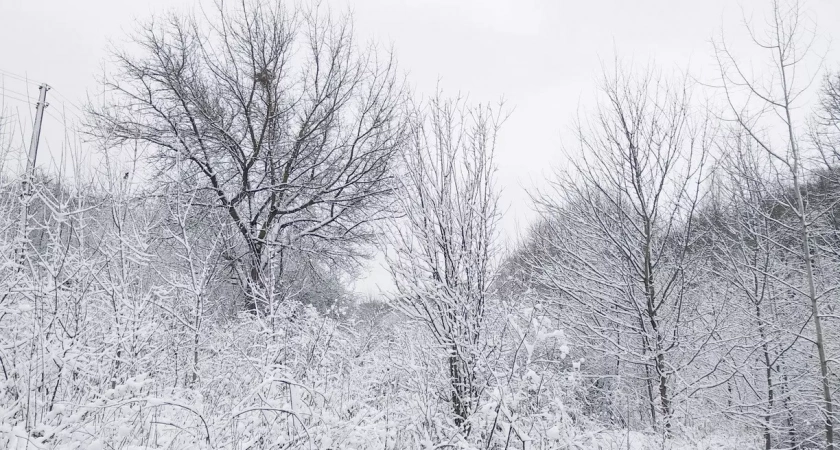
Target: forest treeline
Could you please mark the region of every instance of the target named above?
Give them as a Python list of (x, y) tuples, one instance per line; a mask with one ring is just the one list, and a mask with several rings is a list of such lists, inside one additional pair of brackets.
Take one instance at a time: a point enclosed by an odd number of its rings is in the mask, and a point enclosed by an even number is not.
[[(18, 174), (12, 165), (21, 148), (10, 131), (13, 118), (6, 110), (0, 123), (0, 367), (0, 447), (12, 449), (445, 449), (835, 448), (840, 355), (840, 203), (840, 71), (819, 54), (820, 37), (800, 4), (771, 2), (764, 22), (747, 23), (754, 59), (741, 58), (724, 35), (711, 41), (718, 71), (713, 83), (618, 61), (602, 72), (597, 106), (579, 117), (564, 137), (565, 162), (531, 197), (538, 218), (513, 245), (503, 245), (496, 162), (497, 140), (510, 111), (505, 104), (476, 104), (462, 97), (413, 93), (392, 52), (355, 39), (351, 17), (317, 6), (245, 1), (235, 5), (222, 3), (197, 15), (173, 13), (148, 20), (112, 56), (102, 82), (103, 97), (87, 105), (76, 151), (96, 156), (96, 167), (85, 167), (78, 157), (74, 169)], [(362, 296), (351, 289), (367, 260), (382, 254), (394, 286), (379, 296)]]

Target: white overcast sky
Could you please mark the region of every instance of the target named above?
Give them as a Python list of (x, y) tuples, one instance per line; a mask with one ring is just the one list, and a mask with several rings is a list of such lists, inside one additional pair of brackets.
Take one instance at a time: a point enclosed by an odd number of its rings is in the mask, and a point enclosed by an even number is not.
[[(609, 64), (616, 54), (641, 66), (654, 61), (662, 70), (689, 70), (701, 79), (713, 79), (715, 68), (710, 39), (723, 31), (736, 44), (747, 48), (742, 28), (742, 12), (760, 22), (771, 1), (767, 0), (329, 0), (325, 1), (339, 9), (352, 8), (358, 36), (395, 47), (400, 66), (418, 93), (432, 93), (439, 79), (446, 94), (467, 93), (473, 101), (496, 101), (503, 96), (514, 112), (502, 130), (498, 152), (499, 180), (506, 209), (502, 235), (512, 240), (533, 215), (524, 189), (539, 183), (561, 159), (560, 146), (578, 109), (591, 105), (603, 62)], [(88, 92), (97, 91), (95, 76), (102, 73), (108, 43), (122, 41), (138, 22), (166, 8), (195, 9), (198, 0), (0, 0), (0, 70), (46, 82), (55, 88), (50, 92), (52, 116), (58, 116), (65, 98), (82, 105)], [(825, 66), (835, 69), (840, 67), (840, 51), (827, 43), (832, 34), (840, 38), (840, 0), (808, 0), (801, 3), (817, 22), (821, 49), (830, 48)], [(60, 123), (50, 115), (45, 124), (45, 155), (39, 159), (43, 165), (61, 144)], [(6, 97), (37, 96), (37, 87), (0, 73), (0, 81), (10, 93)], [(22, 101), (6, 98), (5, 107), (18, 110), (28, 121), (32, 108)], [(369, 280), (361, 283), (362, 290), (386, 282), (382, 270), (375, 270)]]

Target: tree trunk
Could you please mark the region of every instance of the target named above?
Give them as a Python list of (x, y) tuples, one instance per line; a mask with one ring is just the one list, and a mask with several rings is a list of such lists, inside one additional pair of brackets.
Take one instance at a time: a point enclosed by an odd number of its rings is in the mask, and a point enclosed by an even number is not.
[(663, 429), (667, 437), (670, 435), (671, 421), (671, 407), (667, 383), (667, 378), (663, 339), (659, 326), (656, 303), (656, 294), (654, 284), (653, 264), (651, 251), (652, 227), (651, 220), (646, 217), (644, 228), (646, 241), (643, 249), (644, 253), (644, 286), (648, 319), (655, 338), (653, 351), (655, 358), (655, 366), (663, 418)]
[[(659, 381), (659, 388), (660, 400), (663, 416), (663, 428), (666, 436), (670, 435), (671, 425), (671, 407), (667, 384), (667, 375), (665, 369), (665, 358), (661, 348), (657, 348), (658, 353), (656, 359), (657, 363), (656, 368)], [(657, 347), (661, 347), (661, 345), (657, 345)]]
[(258, 314), (266, 312), (264, 306), (260, 300), (261, 295), (263, 295), (265, 286), (262, 276), (261, 263), (261, 254), (254, 254), (252, 257), (247, 270), (247, 276), (245, 294), (245, 308), (247, 312), (254, 314)]
[(833, 409), (828, 374), (827, 360), (824, 347), (821, 319), (814, 281), (812, 257), (810, 248), (808, 224), (806, 218), (806, 210), (799, 181), (800, 156), (791, 115), (791, 100), (789, 92), (781, 46), (779, 48), (781, 65), (781, 80), (784, 96), (784, 107), (790, 148), (793, 159), (791, 171), (797, 206), (802, 244), (803, 257), (805, 264), (808, 292), (811, 303), (812, 314), (814, 318), (816, 337), (816, 344), (818, 353), (823, 393), (826, 445), (826, 450), (834, 450), (833, 421)]
[(465, 434), (469, 434), (470, 430), (468, 419), (471, 412), (473, 400), (473, 384), (470, 379), (471, 375), (458, 356), (453, 344), (448, 361), (449, 365), (451, 386), (451, 401), (455, 415), (455, 424), (464, 431)]
[(763, 322), (761, 318), (761, 309), (760, 305), (757, 301), (755, 306), (758, 324), (759, 335), (762, 342), (762, 350), (765, 368), (765, 374), (767, 386), (767, 398), (768, 402), (767, 409), (764, 419), (763, 431), (765, 443), (765, 450), (770, 450), (772, 446), (771, 425), (772, 415), (774, 404), (774, 389), (772, 377), (772, 371), (771, 360)]
[(645, 378), (648, 395), (649, 407), (650, 407), (651, 423), (654, 428), (657, 424), (656, 405), (654, 396), (653, 383), (652, 377), (650, 373), (650, 366), (647, 364), (645, 364), (645, 370), (646, 376)]
[(796, 431), (793, 419), (793, 413), (790, 408), (789, 401), (790, 403), (790, 394), (787, 388), (788, 384), (788, 377), (786, 373), (783, 377), (783, 382), (781, 390), (784, 397), (783, 404), (786, 413), (786, 417), (788, 438), (788, 449), (797, 450), (800, 448), (797, 441)]
[(814, 280), (812, 259), (810, 246), (808, 225), (805, 216), (805, 208), (798, 176), (798, 156), (794, 152), (793, 181), (797, 204), (802, 244), (803, 257), (806, 271), (806, 277), (812, 313), (814, 320), (816, 337), (815, 342), (818, 352), (824, 408), (824, 422), (826, 438), (826, 450), (834, 450), (833, 423), (833, 408), (828, 373), (827, 359), (825, 351), (820, 313)]

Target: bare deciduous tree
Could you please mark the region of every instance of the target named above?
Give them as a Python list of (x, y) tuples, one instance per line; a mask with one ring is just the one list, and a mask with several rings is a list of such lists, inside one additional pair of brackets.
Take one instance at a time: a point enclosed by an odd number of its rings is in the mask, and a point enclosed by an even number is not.
[(719, 407), (726, 415), (751, 427), (760, 421), (765, 449), (772, 449), (775, 441), (786, 440), (789, 448), (796, 448), (797, 442), (794, 415), (803, 416), (799, 411), (793, 412), (790, 400), (793, 388), (783, 380), (799, 371), (790, 369), (792, 356), (806, 342), (798, 331), (810, 320), (788, 293), (795, 292), (799, 279), (782, 244), (790, 240), (790, 227), (781, 224), (787, 211), (776, 197), (779, 189), (768, 180), (770, 162), (761, 152), (757, 152), (750, 137), (737, 128), (719, 141), (722, 152), (718, 167), (712, 203), (703, 218), (710, 233), (709, 244), (715, 248), (709, 262), (722, 282), (732, 287), (729, 314), (733, 319), (726, 333), (734, 346), (731, 366), (734, 390), (745, 393), (735, 396), (729, 395)]
[[(813, 41), (813, 32), (807, 29), (807, 19), (796, 1), (786, 5), (774, 0), (765, 35), (761, 35), (753, 27), (747, 26), (754, 44), (765, 52), (773, 71), (762, 78), (749, 73), (724, 40), (715, 43), (723, 89), (732, 119), (766, 155), (777, 165), (775, 172), (779, 179), (789, 183), (792, 192), (785, 199), (787, 206), (796, 216), (799, 250), (791, 249), (802, 261), (805, 288), (799, 292), (808, 299), (814, 326), (814, 341), (819, 363), (826, 445), (829, 450), (834, 448), (833, 406), (820, 307), (820, 301), (824, 293), (818, 292), (815, 271), (816, 248), (812, 243), (812, 227), (819, 214), (811, 210), (805, 200), (806, 188), (807, 158), (801, 144), (796, 114), (797, 106), (813, 81), (803, 74)], [(778, 134), (772, 133), (774, 129), (782, 131)]]
[(271, 248), (296, 247), (307, 239), (328, 240), (334, 247), (352, 250), (357, 239), (369, 237), (369, 223), (382, 217), (381, 197), (390, 191), (390, 162), (403, 140), (403, 125), (400, 113), (403, 91), (392, 56), (381, 59), (375, 48), (361, 48), (355, 43), (350, 17), (337, 18), (320, 10), (285, 7), (282, 3), (243, 2), (234, 8), (220, 2), (209, 15), (184, 17), (172, 14), (146, 26), (134, 39), (135, 48), (115, 53), (115, 72), (104, 81), (108, 101), (104, 107), (92, 108), (92, 132), (118, 143), (138, 142), (152, 147), (160, 172), (188, 168), (184, 189), (199, 190), (200, 205), (224, 209), (244, 249), (233, 257), (242, 262), (242, 283), (248, 294), (248, 309), (262, 309), (259, 291), (267, 285), (264, 273)]
[(403, 162), (399, 203), (404, 214), (392, 227), (390, 242), (394, 247), (389, 256), (390, 267), (397, 289), (395, 303), (402, 312), (426, 325), (445, 355), (451, 390), (450, 399), (456, 424), (468, 433), (470, 428), (468, 418), (477, 409), (482, 383), (477, 372), (483, 352), (483, 327), (496, 254), (494, 235), (498, 214), (493, 158), (497, 133), (502, 121), (498, 110), (486, 106), (470, 107), (462, 99), (448, 100), (439, 95), (422, 108), (416, 108), (411, 125), (410, 140)]
[(675, 382), (683, 365), (691, 364), (698, 355), (689, 350), (683, 360), (672, 356), (680, 346), (685, 347), (690, 324), (700, 312), (690, 301), (690, 289), (699, 275), (693, 219), (701, 194), (700, 188), (709, 142), (708, 122), (695, 121), (689, 106), (689, 94), (685, 84), (671, 84), (650, 72), (634, 81), (625, 68), (616, 68), (616, 73), (603, 81), (604, 102), (590, 122), (577, 125), (577, 137), (580, 153), (569, 159), (574, 169), (560, 173), (549, 189), (535, 198), (544, 218), (543, 225), (535, 229), (533, 246), (543, 247), (533, 255), (529, 264), (542, 288), (567, 311), (568, 329), (575, 331), (578, 343), (614, 357), (616, 376), (643, 379), (652, 423), (669, 434), (674, 408)]

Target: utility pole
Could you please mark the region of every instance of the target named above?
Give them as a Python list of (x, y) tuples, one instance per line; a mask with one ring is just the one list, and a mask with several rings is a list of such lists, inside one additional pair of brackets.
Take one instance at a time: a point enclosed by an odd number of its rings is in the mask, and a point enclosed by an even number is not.
[(41, 129), (44, 111), (48, 105), (46, 102), (46, 95), (49, 87), (46, 83), (39, 85), (39, 99), (36, 105), (36, 113), (30, 145), (28, 150), (26, 171), (23, 177), (21, 199), (21, 210), (19, 227), (20, 239), (17, 262), (22, 264), (25, 253), (25, 247), (26, 231), (28, 220), (28, 210), (32, 195), (32, 185), (34, 182), (34, 174)]

